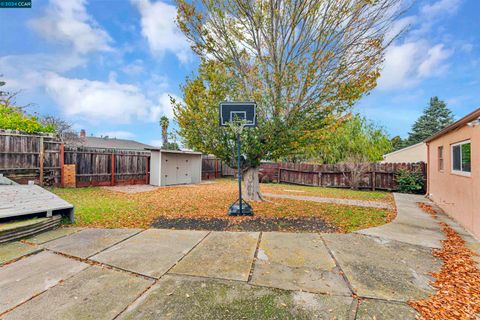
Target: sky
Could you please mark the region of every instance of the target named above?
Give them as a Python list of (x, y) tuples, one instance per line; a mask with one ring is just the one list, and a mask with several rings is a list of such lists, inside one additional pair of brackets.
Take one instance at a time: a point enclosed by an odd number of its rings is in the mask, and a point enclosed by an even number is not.
[[(75, 130), (86, 129), (87, 135), (104, 136), (131, 139), (154, 145), (161, 145), (161, 130), (157, 122), (163, 114), (174, 120), (169, 96), (181, 99), (180, 87), (187, 77), (195, 74), (199, 62), (186, 39), (175, 25), (176, 9), (173, 2), (149, 0), (32, 0), (32, 9), (0, 9), (0, 74), (7, 83), (7, 90), (20, 92), (17, 101), (21, 104), (33, 104), (27, 111), (45, 115), (56, 115), (72, 123)], [(391, 137), (398, 135), (406, 137), (413, 123), (427, 105), (430, 97), (437, 96), (446, 102), (458, 119), (480, 106), (480, 0), (417, 0), (395, 24), (395, 28), (407, 30), (388, 48), (377, 87), (357, 103), (354, 109), (385, 129)]]

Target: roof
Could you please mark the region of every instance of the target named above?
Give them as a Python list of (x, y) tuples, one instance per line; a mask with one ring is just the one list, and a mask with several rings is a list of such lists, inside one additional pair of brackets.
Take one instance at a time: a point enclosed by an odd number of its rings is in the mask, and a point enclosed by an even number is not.
[(80, 144), (85, 147), (97, 148), (112, 149), (140, 150), (143, 151), (148, 148), (154, 148), (153, 146), (141, 143), (133, 140), (119, 139), (113, 138), (91, 137), (85, 137), (81, 139)]
[(425, 140), (426, 143), (430, 142), (441, 136), (442, 136), (458, 128), (463, 126), (472, 121), (477, 120), (480, 116), (480, 108), (477, 108), (477, 109), (465, 116), (449, 126), (434, 134)]
[(383, 157), (387, 157), (385, 156), (396, 154), (405, 151), (409, 149), (412, 149), (421, 145), (425, 145), (425, 142), (421, 142), (416, 144), (397, 150), (383, 155)]
[(202, 153), (188, 150), (169, 150), (163, 149), (156, 147), (148, 147), (150, 148), (146, 148), (146, 150), (153, 151), (158, 151), (162, 153), (172, 153), (183, 154), (202, 155)]

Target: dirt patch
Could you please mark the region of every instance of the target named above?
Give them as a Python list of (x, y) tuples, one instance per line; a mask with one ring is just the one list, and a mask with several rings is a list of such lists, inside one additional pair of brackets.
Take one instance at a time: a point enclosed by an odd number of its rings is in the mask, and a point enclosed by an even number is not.
[(150, 226), (154, 228), (175, 229), (199, 230), (222, 231), (278, 231), (301, 232), (320, 232), (331, 233), (338, 232), (338, 229), (319, 218), (252, 218), (242, 217), (234, 219), (230, 218), (221, 219), (217, 218), (213, 219), (195, 218), (168, 218), (160, 217)]

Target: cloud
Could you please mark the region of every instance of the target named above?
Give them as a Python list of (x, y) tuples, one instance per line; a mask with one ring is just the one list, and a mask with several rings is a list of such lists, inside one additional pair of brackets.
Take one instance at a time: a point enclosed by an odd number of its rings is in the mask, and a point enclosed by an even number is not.
[(167, 52), (173, 53), (183, 63), (190, 61), (192, 57), (192, 53), (186, 38), (178, 28), (175, 22), (177, 11), (175, 6), (167, 4), (161, 1), (153, 2), (149, 0), (132, 0), (132, 2), (137, 8), (141, 15), (142, 34), (147, 40), (151, 51), (156, 55), (163, 56)]
[(77, 53), (85, 54), (94, 51), (108, 51), (112, 50), (109, 44), (112, 40), (106, 31), (101, 28), (91, 16), (87, 12), (86, 7), (86, 0), (51, 0), (43, 16), (30, 21), (30, 26), (43, 37), (49, 40), (70, 44)]
[(100, 133), (100, 136), (107, 136), (111, 138), (124, 139), (131, 139), (137, 136), (133, 133), (128, 131), (109, 131), (107, 132)]
[(107, 82), (83, 79), (73, 79), (64, 77), (54, 73), (50, 73), (45, 82), (46, 91), (61, 109), (62, 112), (68, 117), (96, 123), (102, 122), (117, 123), (128, 123), (134, 120), (153, 122), (157, 121), (161, 114), (173, 118), (173, 112), (169, 102), (169, 93), (161, 93), (157, 104), (143, 94), (140, 88), (134, 85), (118, 83), (113, 77)]
[(27, 54), (25, 55), (12, 55), (0, 57), (0, 72), (9, 87), (15, 90), (20, 90), (31, 89), (44, 86), (45, 76), (47, 72), (63, 73), (85, 64), (86, 60), (78, 55), (52, 54)]
[(122, 70), (125, 74), (130, 75), (136, 75), (144, 73), (145, 70), (144, 65), (142, 60), (138, 59), (136, 60), (122, 68)]
[(443, 44), (439, 44), (432, 46), (422, 40), (393, 45), (386, 52), (384, 65), (379, 82), (379, 89), (388, 89), (403, 88), (417, 83), (423, 79), (438, 75), (444, 72), (448, 66), (444, 63), (450, 56), (452, 52), (446, 49)]
[(174, 118), (173, 108), (170, 101), (170, 97), (172, 97), (178, 101), (183, 101), (179, 97), (171, 93), (164, 93), (159, 97), (158, 101), (158, 105), (152, 109), (151, 117), (157, 120), (162, 116), (166, 116), (170, 119)]
[(431, 4), (426, 4), (420, 8), (420, 12), (424, 17), (429, 18), (435, 18), (444, 14), (451, 14), (456, 12), (460, 4), (461, 0), (440, 0)]

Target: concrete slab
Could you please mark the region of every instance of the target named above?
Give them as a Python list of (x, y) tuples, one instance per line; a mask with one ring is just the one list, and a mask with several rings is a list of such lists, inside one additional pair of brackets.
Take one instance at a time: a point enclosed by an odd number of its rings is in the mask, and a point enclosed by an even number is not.
[(349, 309), (352, 302), (352, 297), (345, 297), (311, 294), (313, 293), (286, 291), (275, 289), (251, 286), (245, 283), (212, 279), (166, 275), (144, 295), (127, 309), (118, 319), (272, 319), (348, 319)]
[(377, 300), (365, 299), (367, 300), (362, 300), (359, 304), (357, 312), (356, 320), (396, 320), (400, 319), (405, 320), (416, 320), (417, 312), (412, 308), (406, 304), (394, 303), (385, 301)]
[(65, 320), (70, 319), (74, 320), (79, 319), (112, 319), (123, 310), (153, 283), (152, 281), (123, 272), (93, 266), (81, 272), (59, 285), (52, 288), (13, 310), (5, 315), (5, 319), (60, 319)]
[(110, 265), (152, 277), (159, 278), (166, 272), (196, 245), (200, 241), (209, 233), (202, 231), (190, 231), (149, 229), (139, 234), (92, 257), (91, 259), (97, 261)]
[[(14, 307), (66, 279), (88, 267), (87, 264), (71, 259), (69, 259), (53, 253), (44, 251), (0, 268), (0, 314)], [(29, 319), (38, 318), (39, 310), (46, 311), (44, 310), (52, 311), (52, 304), (50, 307), (37, 310), (37, 316)]]
[(31, 243), (37, 244), (41, 244), (72, 234), (82, 230), (81, 228), (58, 228), (53, 230), (41, 233), (31, 237), (24, 239), (27, 241)]
[(176, 265), (172, 270), (173, 273), (235, 280), (247, 281), (248, 279), (254, 256), (259, 235), (259, 233), (249, 232), (212, 232), (195, 248)]
[(0, 244), (0, 266), (5, 263), (15, 259), (21, 258), (22, 256), (30, 254), (41, 250), (41, 248), (16, 241), (17, 242), (13, 242), (2, 244)]
[(433, 279), (428, 273), (438, 271), (442, 262), (433, 257), (429, 248), (357, 234), (336, 235), (332, 234), (324, 234), (323, 237), (356, 293), (360, 296), (387, 300), (404, 301), (411, 299), (422, 299), (435, 292), (429, 284)]
[(44, 244), (45, 248), (81, 258), (86, 258), (95, 254), (129, 237), (139, 232), (141, 229), (86, 229), (73, 234)]
[(386, 225), (362, 230), (357, 232), (357, 233), (379, 237), (391, 240), (399, 241), (411, 244), (433, 248), (441, 248), (442, 246), (441, 240), (445, 239), (444, 234), (440, 231), (428, 229), (420, 228), (419, 227), (400, 223), (392, 223)]
[(441, 232), (441, 228), (436, 220), (427, 213), (420, 209), (417, 203), (421, 202), (429, 204), (433, 204), (433, 203), (421, 195), (404, 194), (398, 193), (394, 193), (394, 197), (397, 209), (397, 215), (393, 223), (400, 223), (418, 227), (419, 228), (436, 230)]
[(332, 293), (346, 295), (350, 295), (351, 292), (322, 241), (321, 237), (317, 234), (266, 232), (262, 236), (258, 251), (251, 282), (253, 284), (290, 290), (300, 290), (318, 293)]

